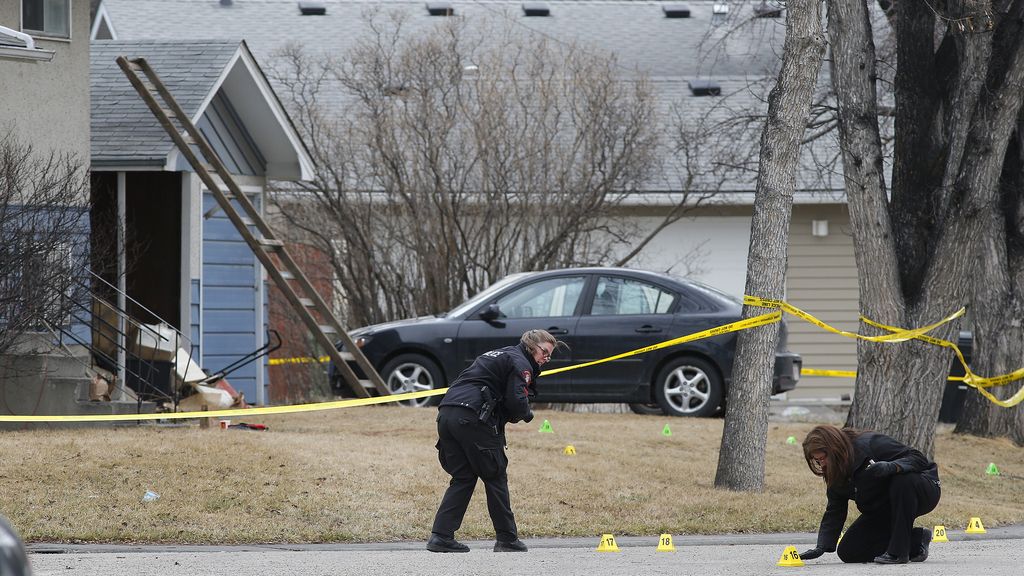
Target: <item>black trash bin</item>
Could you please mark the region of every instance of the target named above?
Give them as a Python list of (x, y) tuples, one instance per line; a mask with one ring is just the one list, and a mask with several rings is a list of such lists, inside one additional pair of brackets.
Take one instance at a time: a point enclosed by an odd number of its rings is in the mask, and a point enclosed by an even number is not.
[[(957, 423), (959, 419), (967, 392), (968, 386), (959, 380), (947, 380), (938, 417), (939, 422), (948, 423)], [(963, 354), (966, 361), (970, 365), (973, 340), (971, 331), (961, 331), (958, 338), (958, 346)], [(952, 377), (963, 377), (965, 373), (963, 366), (958, 358), (954, 357), (949, 374)]]

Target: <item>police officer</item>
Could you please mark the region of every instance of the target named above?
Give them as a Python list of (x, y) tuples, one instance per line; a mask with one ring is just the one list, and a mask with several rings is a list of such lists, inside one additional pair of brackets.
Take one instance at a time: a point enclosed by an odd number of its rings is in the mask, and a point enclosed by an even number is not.
[[(861, 563), (900, 564), (910, 562), (922, 562), (927, 559), (931, 533), (923, 528), (914, 526), (914, 519), (935, 509), (941, 494), (937, 465), (917, 450), (881, 433), (822, 425), (810, 430), (803, 444), (805, 458), (812, 473), (825, 479), (827, 506), (819, 527), (816, 546), (800, 555), (805, 560), (816, 558), (827, 552), (835, 551), (844, 563)], [(849, 500), (854, 500), (861, 514), (847, 529), (844, 537), (839, 541), (840, 532), (847, 518)]]
[(506, 423), (530, 422), (533, 416), (529, 401), (535, 394), (535, 382), (541, 366), (547, 362), (560, 342), (545, 330), (530, 330), (523, 334), (519, 344), (490, 351), (480, 356), (456, 378), (441, 401), (437, 421), (439, 439), (436, 445), (441, 466), (452, 477), (436, 514), (427, 548), (430, 552), (469, 552), (467, 546), (455, 540), (454, 534), (460, 527), (478, 479), (484, 480), (488, 510), (496, 533), (495, 552), (525, 552), (527, 547), (518, 537), (516, 523), (511, 508), (506, 471), (508, 462), (504, 450), (505, 443), (504, 428)]

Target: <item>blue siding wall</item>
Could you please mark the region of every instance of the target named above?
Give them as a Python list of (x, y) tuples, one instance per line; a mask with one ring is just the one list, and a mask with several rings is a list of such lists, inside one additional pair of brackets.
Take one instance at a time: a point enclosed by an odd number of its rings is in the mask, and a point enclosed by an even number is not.
[[(256, 299), (260, 268), (254, 254), (222, 211), (217, 211), (215, 215), (203, 221), (202, 333), (202, 366), (209, 374), (218, 371), (260, 347), (262, 340), (262, 326), (257, 326)], [(248, 402), (255, 402), (257, 395), (257, 370), (262, 369), (262, 361), (248, 364), (226, 378), (236, 390), (244, 393)], [(203, 198), (204, 213), (217, 204), (210, 192), (205, 192)]]

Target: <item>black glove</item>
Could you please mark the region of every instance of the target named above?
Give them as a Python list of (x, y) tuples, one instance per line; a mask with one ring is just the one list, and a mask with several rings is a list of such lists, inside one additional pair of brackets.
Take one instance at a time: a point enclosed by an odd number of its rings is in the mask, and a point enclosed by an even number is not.
[(871, 477), (876, 479), (891, 476), (897, 474), (900, 470), (898, 465), (894, 462), (882, 461), (871, 463), (865, 470), (866, 474)]
[(825, 551), (819, 547), (815, 547), (804, 552), (800, 553), (800, 558), (804, 560), (808, 560), (817, 558), (823, 555)]
[(530, 423), (534, 418), (534, 414), (532, 410), (533, 409), (528, 409), (528, 412), (526, 416), (523, 420), (523, 422), (528, 423)]

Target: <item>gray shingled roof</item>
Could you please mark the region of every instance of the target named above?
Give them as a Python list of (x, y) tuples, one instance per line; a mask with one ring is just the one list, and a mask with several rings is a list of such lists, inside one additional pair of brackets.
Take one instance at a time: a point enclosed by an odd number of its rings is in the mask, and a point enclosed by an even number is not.
[[(749, 109), (765, 111), (767, 90), (774, 83), (761, 81), (773, 77), (777, 69), (785, 30), (783, 19), (752, 19), (741, 32), (711, 23), (713, 0), (692, 0), (684, 3), (691, 8), (691, 19), (666, 18), (662, 7), (680, 2), (605, 0), (548, 0), (550, 17), (524, 17), (520, 0), (450, 1), (456, 13), (470, 21), (503, 19), (564, 44), (573, 43), (594, 53), (614, 53), (626, 79), (640, 71), (649, 77), (655, 89), (659, 118), (666, 119), (680, 106), (690, 118), (729, 119)], [(324, 0), (328, 12), (321, 16), (302, 16), (296, 0), (235, 0), (229, 8), (214, 0), (103, 0), (119, 39), (243, 38), (261, 64), (270, 65), (278, 49), (297, 41), (306, 50), (336, 57), (344, 55), (366, 32), (365, 12), (379, 8), (404, 14), (407, 34), (416, 34), (446, 19), (428, 15), (424, 0)], [(837, 189), (842, 179), (820, 171), (806, 153), (797, 186), (802, 189)], [(645, 187), (651, 190), (677, 189), (684, 178), (670, 149), (665, 147), (663, 171)], [(721, 85), (723, 97), (699, 98), (691, 96), (687, 83), (691, 79), (713, 79)], [(746, 192), (754, 190), (754, 172), (747, 172), (748, 177), (730, 180), (729, 189)], [(733, 1), (730, 19), (749, 19), (757, 2), (739, 5)], [(339, 110), (347, 109), (340, 95), (332, 105)], [(824, 139), (815, 146), (832, 147)]]
[[(673, 2), (585, 1), (549, 1), (551, 17), (524, 17), (520, 0), (454, 1), (450, 2), (458, 15), (473, 19), (484, 17), (510, 20), (530, 30), (567, 43), (575, 42), (594, 50), (615, 52), (625, 71), (639, 69), (654, 77), (721, 76), (759, 74), (777, 67), (777, 57), (771, 46), (781, 47), (785, 27), (783, 19), (761, 19), (743, 34), (727, 34), (729, 26), (712, 26), (712, 5), (721, 1), (695, 0), (688, 3), (693, 17), (684, 19), (666, 18), (662, 7)], [(328, 12), (322, 16), (302, 16), (296, 0), (235, 0), (227, 8), (215, 0), (103, 0), (119, 39), (244, 38), (260, 62), (268, 62), (274, 50), (292, 40), (332, 55), (344, 54), (366, 31), (363, 14), (376, 8), (397, 11), (408, 17), (405, 27), (412, 35), (445, 19), (428, 15), (424, 0), (392, 0), (385, 2), (365, 0), (324, 0)], [(753, 4), (733, 7), (733, 17), (751, 16)]]
[(217, 82), (241, 46), (241, 41), (182, 41), (137, 40), (94, 42), (91, 47), (90, 83), (91, 87), (91, 152), (93, 165), (135, 165), (162, 166), (174, 145), (116, 63), (117, 56), (146, 58), (186, 112), (194, 121), (204, 102), (208, 101)]

